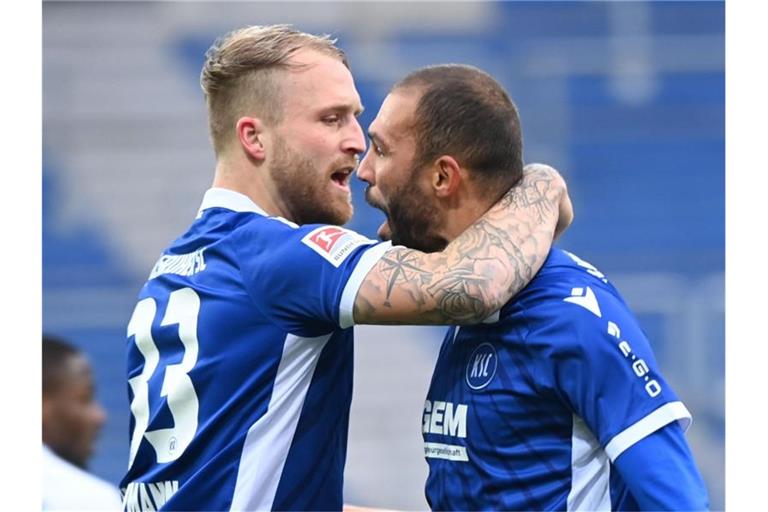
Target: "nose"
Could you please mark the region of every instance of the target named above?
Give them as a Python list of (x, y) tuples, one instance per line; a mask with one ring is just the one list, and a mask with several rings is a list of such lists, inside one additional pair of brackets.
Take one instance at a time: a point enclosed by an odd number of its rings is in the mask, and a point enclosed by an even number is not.
[(104, 424), (106, 422), (107, 416), (105, 409), (101, 405), (100, 403), (94, 401), (92, 408), (92, 420), (97, 429), (100, 429)]
[(356, 118), (352, 118), (352, 122), (348, 124), (349, 130), (348, 134), (344, 139), (343, 146), (342, 148), (344, 152), (356, 154), (360, 154), (364, 152), (366, 147), (364, 134), (361, 126)]
[(370, 185), (375, 185), (375, 174), (371, 166), (371, 160), (370, 155), (372, 150), (370, 148), (365, 154), (363, 159), (358, 166), (356, 172), (358, 179), (362, 180)]

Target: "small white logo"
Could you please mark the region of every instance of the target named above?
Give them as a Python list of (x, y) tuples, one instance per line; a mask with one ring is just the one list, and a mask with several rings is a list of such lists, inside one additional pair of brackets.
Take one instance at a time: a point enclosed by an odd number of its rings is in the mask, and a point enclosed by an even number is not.
[(353, 231), (335, 226), (324, 226), (315, 229), (306, 235), (302, 240), (303, 243), (319, 254), (337, 268), (351, 254), (352, 250), (362, 245), (367, 245), (375, 243), (375, 242)]
[(466, 381), (469, 387), (474, 390), (478, 390), (484, 388), (491, 382), (495, 375), (498, 363), (498, 359), (496, 351), (494, 347), (491, 343), (486, 342), (478, 346), (472, 353), (469, 358), (466, 370)]
[(583, 288), (578, 287), (572, 289), (571, 296), (564, 299), (563, 300), (580, 306), (588, 310), (598, 317), (602, 317), (601, 312), (598, 302), (594, 293), (590, 287)]

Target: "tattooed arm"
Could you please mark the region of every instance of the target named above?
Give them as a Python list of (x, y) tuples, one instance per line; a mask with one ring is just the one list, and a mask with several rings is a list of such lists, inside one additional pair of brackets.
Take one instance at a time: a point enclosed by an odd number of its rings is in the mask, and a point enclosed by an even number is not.
[(368, 273), (358, 292), (354, 306), (354, 321), (359, 324), (463, 324), (478, 323), (497, 310), (528, 284), (545, 260), (551, 246), (556, 226), (562, 231), (572, 219), (565, 183), (553, 168), (541, 164), (526, 165), (522, 182), (511, 189), (484, 215), (439, 253), (427, 254), (400, 246), (392, 247)]

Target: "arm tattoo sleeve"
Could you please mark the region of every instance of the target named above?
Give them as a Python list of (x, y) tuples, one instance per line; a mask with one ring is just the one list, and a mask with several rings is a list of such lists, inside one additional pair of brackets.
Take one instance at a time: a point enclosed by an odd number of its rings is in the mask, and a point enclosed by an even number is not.
[(387, 252), (366, 277), (356, 299), (354, 316), (357, 323), (388, 323), (467, 324), (481, 321), (498, 309), (514, 295), (525, 287), (542, 265), (550, 249), (558, 214), (558, 205), (565, 188), (562, 178), (549, 166), (533, 164), (526, 167), (522, 182), (508, 191), (490, 210), (439, 253), (428, 254), (398, 246)]

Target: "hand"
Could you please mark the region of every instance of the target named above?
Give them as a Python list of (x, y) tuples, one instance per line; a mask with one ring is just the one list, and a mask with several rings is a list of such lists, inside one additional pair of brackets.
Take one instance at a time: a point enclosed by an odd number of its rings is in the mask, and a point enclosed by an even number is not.
[(557, 224), (555, 229), (554, 240), (557, 240), (562, 233), (569, 227), (573, 220), (574, 216), (574, 211), (570, 197), (566, 185), (566, 187), (559, 203), (559, 215)]
[(558, 205), (558, 220), (555, 228), (554, 239), (558, 238), (565, 232), (572, 222), (574, 217), (574, 209), (567, 189), (567, 185), (558, 171), (549, 165), (538, 163), (532, 163), (525, 166), (523, 173), (528, 174), (535, 172), (545, 171), (558, 177), (563, 188), (563, 192)]

